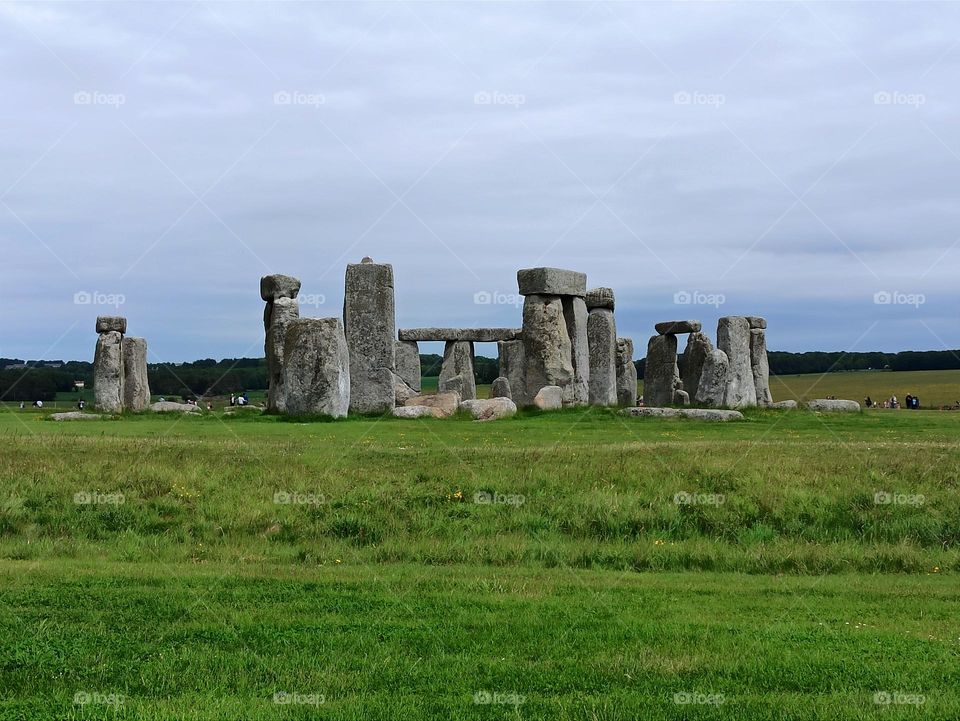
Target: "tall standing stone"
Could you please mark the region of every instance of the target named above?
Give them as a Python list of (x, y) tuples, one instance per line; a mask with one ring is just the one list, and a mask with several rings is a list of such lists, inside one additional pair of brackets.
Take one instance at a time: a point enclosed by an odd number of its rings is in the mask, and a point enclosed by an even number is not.
[(588, 291), (586, 298), (586, 303), (589, 313), (587, 328), (589, 351), (589, 401), (591, 405), (608, 406), (616, 405), (618, 401), (617, 390), (617, 343), (616, 328), (613, 310), (614, 302), (613, 291), (607, 287)]
[(645, 365), (644, 382), (644, 402), (646, 406), (652, 407), (668, 406), (674, 404), (674, 391), (680, 383), (677, 365), (677, 336), (672, 334), (652, 336), (649, 340)]
[(301, 287), (301, 281), (295, 277), (282, 274), (272, 274), (260, 278), (260, 294), (265, 303), (264, 315), (265, 349), (268, 377), (267, 410), (271, 412), (283, 412), (284, 395), (282, 386), (283, 378), (283, 358), (285, 334), (290, 323), (299, 318), (299, 305), (296, 299)]
[(695, 392), (694, 400), (699, 405), (722, 407), (725, 402), (729, 364), (727, 356), (722, 350), (715, 349), (706, 355), (701, 371), (699, 384)]
[(94, 403), (96, 408), (102, 411), (112, 413), (120, 413), (123, 409), (122, 385), (123, 379), (122, 334), (118, 331), (113, 330), (100, 333), (96, 347), (93, 372), (94, 392)]
[(122, 389), (122, 401), (125, 409), (136, 412), (140, 412), (146, 410), (150, 404), (151, 398), (148, 379), (147, 364), (147, 345), (144, 338), (128, 337), (123, 338), (121, 343), (123, 376)]
[(573, 382), (572, 347), (563, 310), (563, 300), (558, 296), (533, 294), (525, 297), (523, 313), (523, 342), (525, 362), (525, 375), (523, 404), (528, 404), (544, 386), (557, 386), (562, 388)]
[(617, 396), (618, 404), (625, 407), (636, 407), (638, 391), (638, 376), (636, 367), (633, 361), (634, 347), (632, 339), (626, 338), (617, 338)]
[(366, 258), (359, 264), (348, 264), (346, 270), (343, 319), (349, 356), (351, 390), (350, 395), (350, 410), (360, 413), (380, 413), (388, 411), (395, 406), (394, 377), (396, 361), (396, 333), (393, 265), (374, 263)]
[(565, 406), (573, 406), (586, 405), (590, 400), (590, 352), (588, 334), (588, 309), (583, 298), (575, 296), (563, 296), (562, 303), (564, 317), (567, 327), (567, 333), (571, 343), (571, 363), (573, 370), (573, 379), (563, 390), (563, 401)]
[[(472, 342), (466, 341), (447, 341), (445, 346), (440, 374), (438, 381), (438, 391), (443, 392), (450, 390), (456, 390), (460, 392), (462, 400), (471, 400), (476, 398), (476, 391), (474, 361), (474, 346)], [(449, 384), (457, 377), (460, 381), (456, 388)]]
[(499, 371), (499, 376), (507, 379), (511, 394), (511, 398), (520, 406), (529, 406), (532, 402), (532, 397), (525, 394), (525, 356), (523, 340), (498, 341)]
[(751, 363), (750, 338), (750, 324), (746, 317), (736, 316), (728, 316), (719, 319), (717, 335), (717, 347), (727, 355), (729, 366), (727, 376), (727, 382), (724, 400), (724, 405), (730, 408), (738, 408), (757, 405), (757, 399)]
[(418, 342), (414, 341), (395, 341), (395, 352), (396, 374), (411, 388), (419, 392), (421, 388), (421, 365)]
[(343, 417), (347, 415), (350, 404), (350, 363), (344, 329), (340, 318), (308, 318), (295, 320), (288, 325), (284, 342), (283, 386), (285, 412), (292, 415), (320, 414), (335, 417)]
[(757, 404), (761, 406), (770, 406), (773, 402), (772, 396), (769, 385), (769, 366), (765, 335), (765, 330), (761, 328), (751, 328), (750, 333), (750, 347), (751, 367), (756, 395)]
[(708, 335), (700, 332), (692, 332), (688, 337), (684, 352), (678, 363), (683, 387), (688, 393), (691, 399), (695, 400), (696, 393), (698, 388), (704, 362), (713, 349), (713, 345)]

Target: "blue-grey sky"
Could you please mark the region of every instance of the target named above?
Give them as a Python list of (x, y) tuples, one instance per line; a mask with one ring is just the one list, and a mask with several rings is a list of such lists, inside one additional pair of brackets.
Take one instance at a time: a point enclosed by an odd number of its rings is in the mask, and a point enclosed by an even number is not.
[(515, 273), (521, 267), (548, 265), (586, 271), (589, 285), (615, 288), (619, 334), (635, 338), (639, 357), (656, 321), (693, 316), (712, 331), (719, 315), (765, 314), (772, 350), (894, 350), (960, 348), (956, 269), (960, 256), (960, 90), (960, 6), (950, 3), (385, 3), (62, 3), (0, 4), (0, 113), (0, 290), (3, 294), (0, 357), (92, 359), (95, 315), (118, 312), (129, 317), (128, 333), (148, 338), (151, 361), (262, 355), (260, 275), (282, 271), (303, 279), (303, 316), (339, 315), (345, 264), (367, 255), (395, 266), (398, 325), (520, 325)]

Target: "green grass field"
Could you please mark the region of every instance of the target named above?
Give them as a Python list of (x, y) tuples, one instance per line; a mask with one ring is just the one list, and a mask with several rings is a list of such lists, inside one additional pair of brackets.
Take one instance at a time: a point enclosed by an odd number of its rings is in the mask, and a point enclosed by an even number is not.
[(733, 424), (622, 417), (608, 410), (587, 409), (548, 414), (529, 412), (498, 422), (353, 418), (340, 422), (294, 422), (248, 412), (236, 417), (150, 417), (61, 424), (35, 412), (0, 412), (0, 719), (368, 719), (564, 719), (800, 719), (953, 718), (960, 716), (960, 587), (954, 578), (960, 567), (960, 414), (928, 411), (842, 415), (755, 411)]

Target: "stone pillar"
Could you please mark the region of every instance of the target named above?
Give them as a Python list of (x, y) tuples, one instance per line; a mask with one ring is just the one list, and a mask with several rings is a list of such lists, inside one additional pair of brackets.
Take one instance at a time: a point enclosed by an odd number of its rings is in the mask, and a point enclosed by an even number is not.
[(122, 402), (125, 410), (140, 412), (146, 410), (150, 404), (151, 398), (148, 379), (147, 364), (147, 345), (144, 338), (124, 337), (122, 341), (122, 363), (123, 371), (122, 394)]
[(572, 346), (563, 312), (563, 305), (561, 297), (536, 294), (526, 295), (523, 312), (523, 341), (525, 362), (524, 405), (529, 405), (540, 389), (546, 386), (557, 386), (562, 389), (573, 382), (574, 374), (572, 363)]
[(611, 288), (598, 288), (587, 292), (585, 302), (589, 312), (587, 328), (589, 351), (589, 404), (601, 406), (612, 406), (617, 404), (617, 340), (614, 313), (614, 294)]
[(726, 354), (729, 363), (724, 401), (724, 405), (730, 408), (738, 408), (758, 405), (751, 363), (750, 340), (750, 324), (746, 317), (730, 316), (719, 319), (717, 335), (717, 348)]
[(644, 381), (644, 404), (648, 407), (661, 407), (673, 405), (674, 401), (674, 392), (680, 384), (677, 363), (677, 336), (669, 333), (650, 337), (648, 344), (645, 366)]
[(346, 417), (350, 404), (350, 361), (343, 326), (339, 318), (308, 318), (295, 320), (287, 326), (284, 342), (283, 387), (285, 413), (292, 415), (309, 415), (316, 414), (337, 417)]
[(618, 404), (625, 407), (633, 407), (637, 405), (638, 387), (638, 376), (636, 367), (633, 361), (634, 351), (633, 341), (628, 338), (617, 338), (617, 396)]
[(97, 409), (111, 413), (120, 413), (123, 409), (123, 354), (122, 349), (123, 335), (126, 331), (127, 323), (126, 318), (115, 316), (101, 316), (96, 319), (96, 330), (98, 337), (95, 353), (93, 374), (94, 390), (94, 404)]
[(268, 379), (267, 412), (283, 412), (284, 393), (282, 386), (283, 381), (284, 345), (285, 333), (290, 324), (299, 317), (299, 305), (296, 299), (301, 286), (300, 280), (291, 276), (278, 274), (261, 277), (260, 286), (261, 297), (266, 303), (264, 314), (265, 344), (265, 354), (267, 365)]
[(694, 396), (695, 402), (699, 405), (718, 407), (722, 407), (725, 402), (729, 364), (727, 356), (722, 350), (715, 349), (706, 355), (702, 367), (699, 384)]
[(707, 357), (713, 350), (713, 345), (708, 335), (701, 332), (692, 332), (688, 337), (684, 352), (679, 361), (679, 368), (683, 388), (688, 392), (690, 399), (695, 401), (696, 394), (698, 389), (704, 363)]
[(564, 316), (567, 327), (567, 333), (571, 343), (571, 363), (573, 370), (573, 380), (563, 390), (563, 405), (568, 406), (577, 406), (586, 405), (590, 398), (590, 353), (588, 333), (589, 312), (584, 298), (576, 296), (562, 296), (562, 303)]
[(359, 413), (384, 413), (395, 407), (394, 377), (396, 362), (396, 334), (393, 265), (374, 262), (367, 257), (359, 264), (348, 264), (345, 277), (343, 321), (349, 354), (351, 390), (350, 395), (350, 410)]
[(396, 373), (410, 388), (418, 392), (421, 390), (421, 365), (418, 342), (414, 341), (399, 341), (395, 342), (395, 353)]
[(523, 340), (498, 341), (499, 371), (500, 377), (506, 378), (510, 389), (511, 397), (518, 406), (532, 404), (532, 397), (525, 398), (525, 356)]
[(476, 392), (474, 358), (474, 344), (469, 341), (447, 341), (445, 345), (442, 364), (438, 382), (438, 392), (444, 392), (450, 390), (455, 390), (459, 392), (462, 400), (469, 400), (476, 399)]
[(750, 351), (751, 367), (756, 395), (757, 404), (761, 406), (770, 406), (773, 402), (772, 396), (769, 386), (769, 366), (765, 336), (766, 320), (758, 317), (747, 317), (750, 324)]

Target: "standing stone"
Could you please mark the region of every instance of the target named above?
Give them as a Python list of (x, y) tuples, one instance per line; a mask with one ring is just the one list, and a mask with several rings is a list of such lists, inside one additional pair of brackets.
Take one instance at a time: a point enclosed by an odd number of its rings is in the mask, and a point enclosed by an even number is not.
[(104, 332), (99, 335), (95, 353), (93, 374), (94, 388), (94, 404), (97, 409), (111, 413), (120, 413), (123, 408), (122, 388), (123, 372), (122, 345), (122, 334), (116, 330)]
[(510, 380), (506, 377), (501, 376), (495, 379), (491, 385), (490, 398), (512, 398)]
[(525, 385), (525, 354), (523, 340), (498, 341), (499, 375), (508, 381), (511, 397), (519, 406), (529, 406), (532, 402), (532, 396), (526, 394)]
[(679, 360), (679, 367), (683, 388), (695, 399), (704, 362), (713, 349), (713, 345), (708, 335), (700, 332), (694, 332), (689, 335), (683, 355)]
[(679, 383), (679, 373), (677, 369), (677, 336), (670, 334), (653, 336), (649, 339), (645, 365), (644, 382), (644, 405), (650, 407), (671, 406), (674, 401), (674, 391)]
[(585, 296), (585, 302), (589, 311), (595, 308), (604, 308), (612, 311), (615, 310), (615, 296), (613, 290), (607, 287), (602, 287), (588, 290)]
[(474, 347), (472, 342), (466, 341), (447, 341), (445, 345), (442, 364), (438, 384), (438, 391), (455, 390), (453, 386), (448, 387), (448, 383), (459, 376), (461, 380), (460, 388), (456, 388), (461, 394), (461, 400), (470, 400), (476, 398), (476, 390), (474, 366)]
[(280, 296), (276, 300), (268, 302), (265, 311), (265, 355), (267, 363), (268, 379), (267, 411), (280, 413), (285, 412), (283, 382), (284, 352), (286, 332), (291, 323), (299, 319), (299, 302), (294, 298)]
[(690, 401), (689, 394), (685, 390), (679, 389), (675, 389), (673, 397), (673, 405), (678, 406), (684, 406), (689, 405)]
[(695, 402), (700, 405), (719, 407), (724, 405), (727, 385), (727, 378), (729, 367), (728, 359), (723, 350), (715, 349), (710, 351), (705, 358), (702, 367), (699, 384), (695, 393)]
[(412, 341), (396, 341), (395, 345), (396, 367), (396, 373), (409, 387), (419, 392), (421, 388), (421, 366), (418, 342)]
[(589, 345), (589, 401), (591, 405), (606, 406), (616, 405), (618, 401), (617, 390), (617, 342), (614, 312), (605, 307), (598, 306), (590, 310), (587, 324)]
[(756, 316), (746, 316), (748, 321), (751, 329), (767, 329), (767, 322), (765, 318)]
[(634, 349), (632, 338), (617, 338), (617, 397), (619, 405), (627, 407), (636, 407), (638, 391), (638, 376), (636, 367), (633, 361)]
[(294, 320), (287, 328), (284, 344), (283, 387), (285, 412), (292, 415), (320, 414), (335, 417), (346, 417), (350, 404), (350, 364), (343, 326), (339, 318), (309, 318)]
[(751, 367), (756, 395), (757, 404), (761, 406), (770, 406), (773, 402), (769, 386), (769, 367), (764, 329), (757, 328), (750, 330), (750, 349)]
[(123, 379), (122, 386), (122, 398), (124, 409), (129, 411), (140, 412), (145, 410), (150, 406), (151, 397), (148, 380), (147, 363), (147, 345), (144, 338), (124, 337), (121, 344), (122, 354)]
[(726, 353), (729, 365), (724, 405), (730, 408), (738, 408), (757, 405), (757, 399), (750, 359), (750, 324), (747, 318), (738, 316), (720, 317), (717, 334), (717, 348)]
[(538, 390), (533, 399), (533, 405), (543, 410), (558, 410), (562, 408), (563, 395), (562, 390), (559, 386), (546, 386)]
[(360, 413), (380, 413), (393, 409), (395, 402), (393, 376), (395, 368), (396, 348), (395, 342), (396, 334), (393, 265), (368, 262), (348, 265), (346, 271), (343, 319), (349, 356), (351, 390), (349, 396), (351, 410)]
[(571, 344), (571, 364), (573, 368), (573, 378), (571, 383), (564, 387), (564, 406), (584, 406), (589, 402), (590, 392), (590, 354), (588, 334), (588, 323), (589, 313), (583, 297), (567, 296), (562, 298), (562, 306), (568, 334)]
[[(525, 364), (524, 392), (521, 404), (528, 405), (540, 389), (546, 386), (557, 386), (562, 389), (573, 382), (572, 347), (563, 310), (563, 303), (561, 297), (535, 294), (526, 296), (523, 311), (523, 341)], [(511, 377), (511, 388), (516, 392)]]

